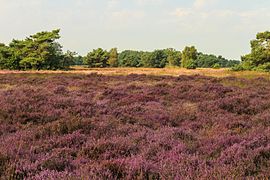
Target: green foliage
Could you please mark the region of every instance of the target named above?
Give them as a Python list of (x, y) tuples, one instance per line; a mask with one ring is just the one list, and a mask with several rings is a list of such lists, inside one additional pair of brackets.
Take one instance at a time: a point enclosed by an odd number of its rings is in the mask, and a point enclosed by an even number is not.
[(265, 63), (270, 62), (270, 33), (269, 31), (265, 31), (267, 32), (258, 33), (256, 39), (251, 41), (251, 52), (250, 54), (243, 57), (243, 61), (251, 61), (253, 65), (257, 66)]
[(70, 66), (66, 63), (63, 63), (63, 56), (62, 47), (56, 40), (60, 38), (60, 30), (58, 29), (50, 32), (45, 31), (32, 35), (24, 40), (14, 40), (7, 46), (1, 44), (0, 49), (0, 68), (5, 69), (16, 69), (20, 70), (35, 69), (52, 69), (50, 70), (59, 69), (64, 69)]
[(236, 71), (244, 71), (245, 69), (241, 66), (243, 65), (239, 64), (234, 66), (231, 68), (231, 70)]
[(187, 63), (185, 68), (190, 69), (196, 69), (197, 67), (194, 60), (192, 59), (187, 62), (189, 63)]
[(143, 52), (128, 50), (126, 50), (120, 53), (118, 58), (119, 66), (124, 67), (138, 67), (142, 66), (142, 64), (141, 60)]
[(265, 63), (261, 65), (259, 65), (259, 66), (255, 68), (255, 70), (260, 71), (266, 72), (270, 72), (270, 62), (266, 62), (268, 63)]
[(239, 65), (240, 63), (240, 61), (238, 60), (227, 60), (226, 66), (221, 66), (224, 67), (232, 67), (236, 65)]
[(213, 65), (212, 68), (217, 69), (221, 68), (220, 64), (217, 63)]
[(182, 53), (171, 48), (167, 49), (160, 50), (156, 50), (152, 52), (148, 52), (134, 51), (127, 50), (120, 53), (118, 58), (119, 66), (126, 67), (141, 67), (158, 68), (162, 68), (166, 66), (172, 67), (176, 67), (182, 65), (182, 67), (194, 69), (195, 67), (210, 68), (215, 67), (216, 68), (227, 67), (231, 67), (241, 62), (234, 60), (227, 60), (221, 56), (209, 55), (201, 53), (197, 53), (196, 47), (192, 47), (186, 47)]
[(118, 53), (117, 48), (112, 48), (109, 53), (109, 56), (108, 63), (110, 67), (117, 67), (118, 65)]
[(181, 52), (175, 50), (171, 48), (167, 49), (165, 51), (166, 55), (167, 53), (167, 58), (168, 66), (172, 67), (179, 66), (180, 66), (181, 60), (181, 56), (182, 56)]
[(219, 59), (214, 55), (210, 55), (201, 53), (199, 53), (197, 59), (196, 58), (196, 63), (198, 67), (207, 68), (212, 67), (216, 64), (219, 63)]
[[(251, 53), (243, 56), (241, 57), (242, 61), (241, 65), (240, 65), (243, 70), (252, 70), (269, 71), (270, 55), (270, 33), (269, 31), (265, 31), (265, 32), (258, 33), (255, 40), (253, 40), (250, 42), (251, 46)], [(235, 70), (235, 68), (232, 69)]]
[(151, 63), (150, 62), (150, 61), (152, 54), (151, 52), (143, 52), (141, 55), (141, 63), (140, 64), (144, 67), (152, 67)]
[(241, 64), (242, 68), (245, 70), (253, 70), (255, 67), (251, 61), (243, 61)]
[(223, 67), (232, 67), (240, 63), (240, 61), (232, 60), (228, 60), (221, 56), (217, 56), (210, 54), (211, 55), (200, 53), (198, 53), (198, 56), (196, 60), (197, 67), (205, 68), (218, 67), (219, 64), (219, 68)]
[(9, 48), (9, 47), (4, 44), (1, 44), (0, 42), (0, 69), (7, 69), (9, 65), (8, 66), (9, 62), (8, 59), (12, 58), (11, 57), (11, 52)]
[(241, 71), (250, 70), (248, 71), (252, 70), (255, 70), (256, 67), (253, 65), (252, 64), (250, 61), (245, 61), (240, 64), (238, 64), (232, 67), (232, 70), (235, 71)]
[(94, 68), (101, 68), (108, 67), (108, 65), (109, 53), (105, 50), (101, 49), (103, 48), (97, 48), (99, 49), (94, 49), (93, 51), (88, 53), (85, 59), (85, 62), (89, 67)]
[(167, 62), (167, 57), (168, 57), (164, 50), (155, 50), (155, 51), (151, 53), (147, 53), (147, 56), (146, 54), (144, 59), (143, 57), (143, 62), (142, 62), (144, 67), (160, 68), (164, 68), (166, 66)]
[(77, 54), (78, 53), (74, 52), (68, 50), (64, 55), (60, 62), (60, 64), (64, 69), (64, 67), (68, 67), (72, 65), (78, 65), (76, 64), (77, 62), (76, 63), (77, 58)]
[(197, 59), (198, 54), (197, 49), (193, 46), (189, 47), (185, 47), (183, 51), (182, 52), (182, 61), (181, 66), (185, 68), (195, 67), (194, 66), (196, 67), (195, 60)]
[(139, 67), (158, 68), (163, 68), (168, 65), (171, 66), (178, 66), (180, 65), (181, 57), (181, 52), (177, 51), (173, 49), (165, 49), (163, 50), (156, 50), (152, 52), (133, 51), (129, 50), (124, 51), (119, 54), (118, 58), (119, 66), (124, 67)]
[(84, 59), (81, 55), (77, 55), (76, 53), (76, 55), (72, 57), (72, 64), (70, 65), (84, 65)]

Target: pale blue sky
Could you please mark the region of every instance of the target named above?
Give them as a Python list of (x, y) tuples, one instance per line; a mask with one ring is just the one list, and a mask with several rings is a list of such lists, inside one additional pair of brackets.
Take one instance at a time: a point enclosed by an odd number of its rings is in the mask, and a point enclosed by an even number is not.
[(249, 41), (254, 38), (257, 32), (268, 30), (270, 29), (270, 0), (156, 0), (0, 0), (0, 42), (9, 43), (13, 38), (22, 39), (29, 35), (39, 31), (60, 28), (62, 37), (60, 41), (66, 51), (66, 49), (78, 52), (83, 55), (95, 48), (101, 47), (105, 49), (116, 47), (120, 50), (128, 49), (143, 50), (151, 50), (171, 47), (181, 51), (185, 45), (195, 45), (199, 51), (220, 55), (232, 59), (240, 59), (240, 56), (249, 52)]

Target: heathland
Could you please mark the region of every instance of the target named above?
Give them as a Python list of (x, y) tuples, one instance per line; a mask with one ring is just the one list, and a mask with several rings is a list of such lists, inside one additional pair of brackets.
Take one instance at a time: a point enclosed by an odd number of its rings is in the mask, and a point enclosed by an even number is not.
[(13, 40), (7, 45), (0, 43), (0, 179), (239, 179), (252, 178), (265, 179), (270, 178), (270, 31), (258, 33), (255, 39), (251, 41), (251, 52), (241, 57), (242, 61), (230, 60), (220, 56), (198, 52), (194, 46), (186, 47), (181, 51), (170, 48), (149, 52), (145, 51), (124, 50), (118, 53), (117, 48), (113, 48), (109, 51), (97, 48), (83, 56), (71, 51), (64, 52), (58, 41), (60, 30), (38, 32), (22, 40)]
[(203, 69), (189, 70), (177, 68), (154, 69), (126, 68), (91, 69), (77, 67), (72, 71), (0, 71), (0, 177), (14, 179), (200, 179), (270, 178), (270, 172), (270, 77), (269, 73), (248, 72), (234, 72), (227, 69)]

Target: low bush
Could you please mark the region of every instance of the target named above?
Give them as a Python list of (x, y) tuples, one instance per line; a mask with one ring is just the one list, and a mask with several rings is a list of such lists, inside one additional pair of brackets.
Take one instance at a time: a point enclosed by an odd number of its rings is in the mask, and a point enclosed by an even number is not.
[(106, 76), (94, 74), (84, 75), (59, 75), (46, 76), (32, 75), (0, 75), (0, 84), (8, 83), (14, 85), (11, 89), (0, 86), (0, 171), (2, 179), (68, 179), (173, 179), (231, 179), (235, 178), (239, 179), (269, 177), (269, 141), (270, 133), (269, 129), (270, 81), (262, 78), (253, 79), (223, 78), (213, 78), (201, 76), (181, 76), (177, 77), (136, 75), (122, 76)]

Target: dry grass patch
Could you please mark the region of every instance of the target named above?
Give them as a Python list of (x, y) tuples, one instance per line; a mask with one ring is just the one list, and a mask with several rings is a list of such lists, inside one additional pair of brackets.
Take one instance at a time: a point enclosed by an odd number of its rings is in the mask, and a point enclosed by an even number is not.
[(237, 72), (231, 71), (230, 69), (226, 68), (217, 69), (207, 68), (198, 68), (194, 70), (190, 70), (181, 68), (159, 68), (161, 69), (155, 68), (88, 68), (81, 66), (76, 66), (71, 68), (73, 69), (69, 71), (60, 71), (62, 70), (54, 71), (43, 70), (39, 71), (35, 70), (25, 71), (16, 71), (0, 70), (0, 74), (42, 74), (46, 75), (51, 74), (88, 74), (95, 73), (105, 75), (115, 76), (120, 75), (141, 74), (159, 76), (163, 76), (167, 75), (168, 76), (191, 75), (198, 75), (216, 77), (229, 77), (233, 76), (238, 77), (250, 79), (251, 78), (255, 78), (262, 77), (266, 79), (270, 80), (270, 73), (258, 72), (251, 71)]
[(67, 87), (68, 91), (77, 91), (81, 90), (81, 88), (77, 86), (69, 86)]
[(183, 104), (183, 108), (184, 110), (189, 112), (192, 113), (197, 113), (198, 109), (198, 107), (197, 103), (187, 102)]
[(248, 86), (248, 84), (242, 80), (240, 79), (239, 81), (239, 79), (234, 81), (228, 80), (224, 79), (226, 80), (224, 80), (221, 82), (224, 86), (228, 87), (232, 87), (247, 88)]
[(10, 90), (14, 88), (15, 86), (16, 85), (6, 84), (0, 84), (0, 89), (5, 90)]

